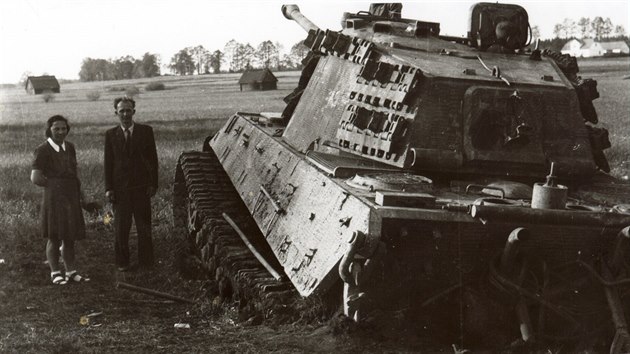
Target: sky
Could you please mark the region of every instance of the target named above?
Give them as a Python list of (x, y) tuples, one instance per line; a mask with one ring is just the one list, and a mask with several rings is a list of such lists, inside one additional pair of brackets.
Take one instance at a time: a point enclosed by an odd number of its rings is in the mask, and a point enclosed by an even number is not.
[[(201, 45), (212, 51), (220, 49), (231, 39), (257, 47), (260, 42), (267, 40), (281, 43), (287, 52), (294, 43), (306, 38), (306, 33), (295, 23), (284, 18), (280, 10), (282, 4), (291, 2), (265, 0), (261, 1), (141, 0), (1, 0), (0, 5), (0, 83), (17, 83), (26, 71), (34, 75), (51, 74), (63, 79), (77, 79), (82, 60), (87, 57), (107, 59), (130, 55), (138, 59), (145, 53), (159, 54), (162, 64), (162, 73), (167, 71), (164, 67), (175, 53), (186, 47)], [(629, 0), (582, 1), (578, 0), (529, 0), (525, 1), (498, 1), (502, 3), (517, 3), (528, 11), (531, 26), (539, 26), (542, 38), (552, 38), (554, 25), (568, 18), (577, 20), (582, 17), (609, 17), (614, 25), (621, 25), (630, 33)], [(403, 17), (441, 23), (441, 35), (465, 36), (468, 28), (469, 9), (476, 1), (454, 0), (439, 1), (417, 0), (403, 3)], [(295, 1), (303, 14), (322, 29), (339, 30), (342, 12), (368, 11), (369, 2), (341, 0)]]

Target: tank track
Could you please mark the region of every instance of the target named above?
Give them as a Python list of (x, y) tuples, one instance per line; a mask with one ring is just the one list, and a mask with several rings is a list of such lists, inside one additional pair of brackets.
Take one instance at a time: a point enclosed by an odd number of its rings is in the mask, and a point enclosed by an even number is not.
[(569, 79), (573, 81), (579, 71), (577, 60), (575, 57), (568, 54), (564, 54), (551, 50), (546, 49), (542, 51), (542, 55), (550, 58), (554, 60), (558, 66), (562, 71)]
[(185, 228), (188, 240), (209, 276), (214, 282), (222, 300), (232, 300), (238, 303), (242, 319), (261, 315), (263, 319), (271, 319), (284, 321), (294, 321), (304, 316), (301, 310), (305, 304), (292, 284), (286, 277), (277, 280), (261, 265), (236, 232), (223, 217), (224, 212), (247, 234), (248, 239), (254, 244), (264, 239), (260, 233), (213, 151), (197, 152), (198, 151), (183, 152), (178, 161), (174, 183), (173, 212), (175, 226), (181, 230)]
[(597, 81), (590, 79), (583, 79), (577, 75), (579, 71), (577, 60), (577, 58), (568, 54), (564, 54), (546, 49), (542, 51), (542, 55), (550, 58), (557, 64), (560, 69), (566, 76), (576, 90), (582, 115), (585, 120), (594, 124), (598, 124), (598, 117), (592, 102), (592, 101), (600, 96), (596, 88), (597, 86)]

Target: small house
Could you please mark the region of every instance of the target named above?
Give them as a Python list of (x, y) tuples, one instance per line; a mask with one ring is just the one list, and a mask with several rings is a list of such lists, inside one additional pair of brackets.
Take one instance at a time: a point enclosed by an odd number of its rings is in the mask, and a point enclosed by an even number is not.
[(277, 89), (277, 79), (273, 73), (267, 68), (262, 70), (249, 70), (244, 72), (240, 78), (238, 82), (242, 92), (244, 86), (250, 90), (273, 90)]
[(54, 93), (60, 93), (60, 85), (55, 76), (46, 75), (44, 76), (29, 76), (26, 81), (25, 85), (25, 89), (27, 93), (31, 94)]
[(566, 43), (561, 50), (561, 54), (567, 54), (578, 57), (593, 57), (629, 54), (630, 50), (627, 44), (623, 41), (600, 42), (590, 38), (579, 40), (574, 38)]

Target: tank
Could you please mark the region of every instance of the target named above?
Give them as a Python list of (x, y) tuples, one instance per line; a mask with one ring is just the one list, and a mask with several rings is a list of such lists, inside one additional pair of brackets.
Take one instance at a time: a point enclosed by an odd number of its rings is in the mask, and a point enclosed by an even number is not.
[(439, 23), (403, 18), (401, 4), (372, 4), (367, 12), (342, 14), (342, 31), (321, 30), (292, 5), (282, 6), (283, 15), (306, 30), (305, 45), (310, 48), (297, 88), (285, 99), (287, 106), (282, 113), (236, 113), (203, 144), (202, 151), (181, 154), (174, 183), (174, 219), (187, 229), (187, 237), (223, 297), (237, 299), (241, 310), (293, 319), (317, 312), (315, 303), (342, 310), (349, 319), (389, 326), (398, 322), (405, 331), (443, 343), (459, 343), (468, 348), (529, 347), (554, 343), (571, 350), (609, 347), (612, 353), (630, 350), (626, 316), (628, 308), (628, 250), (630, 243), (630, 185), (611, 177), (603, 150), (610, 147), (607, 131), (596, 126), (598, 118), (591, 102), (599, 96), (596, 81), (579, 77), (576, 58), (537, 48), (526, 50), (532, 35), (526, 10), (518, 5), (479, 2), (470, 8), (469, 31), (465, 37), (441, 36)]

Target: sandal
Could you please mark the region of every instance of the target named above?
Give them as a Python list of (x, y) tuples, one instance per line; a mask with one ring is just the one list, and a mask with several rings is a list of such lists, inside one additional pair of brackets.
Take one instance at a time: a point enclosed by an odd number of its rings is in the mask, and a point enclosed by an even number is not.
[(75, 271), (66, 272), (66, 276), (65, 280), (68, 282), (74, 282), (78, 283), (85, 282), (89, 282), (90, 280), (89, 278), (82, 276)]
[(53, 272), (55, 273), (51, 273), (52, 283), (55, 285), (63, 285), (67, 284), (67, 280), (62, 276), (61, 272)]

